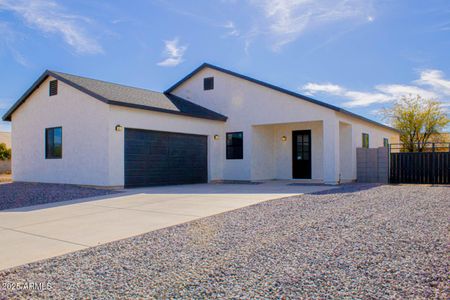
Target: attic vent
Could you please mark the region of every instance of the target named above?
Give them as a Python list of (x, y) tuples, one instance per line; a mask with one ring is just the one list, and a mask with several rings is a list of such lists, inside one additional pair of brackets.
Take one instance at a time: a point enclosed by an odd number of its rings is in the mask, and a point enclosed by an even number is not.
[(214, 77), (206, 77), (208, 78), (204, 78), (204, 90), (213, 90), (214, 88)]
[(56, 80), (52, 80), (51, 82), (50, 80), (49, 87), (49, 96), (52, 96), (57, 95), (58, 81)]

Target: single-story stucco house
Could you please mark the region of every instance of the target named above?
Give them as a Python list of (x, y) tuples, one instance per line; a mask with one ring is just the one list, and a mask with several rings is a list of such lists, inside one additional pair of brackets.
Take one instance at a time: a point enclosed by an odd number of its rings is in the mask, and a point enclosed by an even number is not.
[(381, 147), (399, 134), (394, 129), (337, 107), (210, 64), (203, 64), (162, 93), (87, 78), (53, 71), (46, 71), (2, 118), (12, 122), (13, 167), (13, 181), (63, 183), (102, 186), (124, 186), (128, 187), (234, 180), (252, 181), (276, 179), (311, 179), (330, 184), (356, 180), (356, 147)]

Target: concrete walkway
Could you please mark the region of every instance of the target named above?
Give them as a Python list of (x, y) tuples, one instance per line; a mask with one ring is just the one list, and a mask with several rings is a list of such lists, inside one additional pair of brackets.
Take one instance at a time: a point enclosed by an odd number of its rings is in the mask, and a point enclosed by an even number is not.
[(122, 194), (48, 204), (10, 210), (0, 211), (0, 270), (52, 257), (160, 229), (273, 199), (334, 188), (329, 186), (291, 185), (283, 181), (260, 184), (207, 184), (161, 187), (127, 190)]

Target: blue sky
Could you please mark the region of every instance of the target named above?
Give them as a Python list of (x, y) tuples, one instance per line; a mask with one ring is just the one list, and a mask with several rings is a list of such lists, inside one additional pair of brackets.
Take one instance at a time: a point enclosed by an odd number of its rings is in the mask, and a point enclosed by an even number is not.
[[(162, 91), (205, 61), (340, 106), (380, 122), (379, 109), (391, 105), (394, 100), (405, 94), (418, 94), (445, 102), (443, 106), (450, 110), (450, 0), (210, 0), (182, 1), (156, 0), (152, 1), (130, 0), (101, 1), (89, 0), (67, 1), (45, 0), (0, 0), (0, 115), (4, 113), (46, 68), (144, 88)], [(9, 124), (2, 122), (0, 130), (9, 130)]]

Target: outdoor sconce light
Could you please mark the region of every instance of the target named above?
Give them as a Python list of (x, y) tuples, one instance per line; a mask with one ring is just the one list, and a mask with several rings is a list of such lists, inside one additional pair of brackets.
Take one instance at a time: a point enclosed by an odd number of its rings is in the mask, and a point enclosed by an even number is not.
[(215, 136), (214, 134), (214, 138), (213, 136), (214, 140), (219, 140), (220, 136), (216, 134)]
[(120, 132), (124, 129), (123, 128), (121, 125), (116, 125), (115, 127), (115, 131)]
[(282, 136), (281, 139), (284, 143), (285, 142), (287, 141), (287, 137), (286, 136)]

